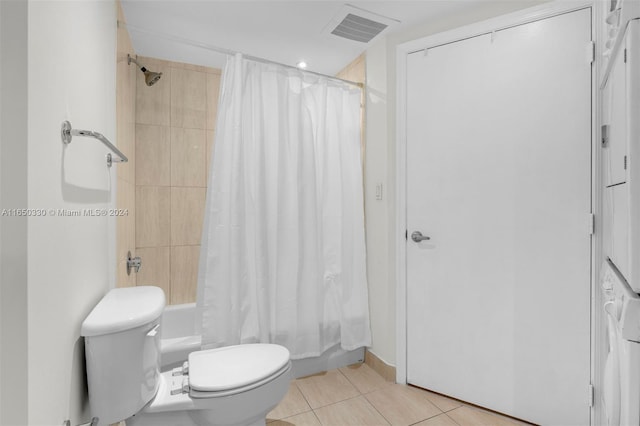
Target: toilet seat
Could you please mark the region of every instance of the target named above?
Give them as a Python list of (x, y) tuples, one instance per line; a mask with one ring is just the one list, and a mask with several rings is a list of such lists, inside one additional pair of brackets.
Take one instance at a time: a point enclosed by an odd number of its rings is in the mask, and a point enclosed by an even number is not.
[(262, 385), (278, 377), (290, 369), (289, 353), (287, 349), (279, 345), (267, 344), (246, 344), (193, 352), (188, 357), (188, 369), (189, 395), (194, 398), (205, 398), (220, 397), (247, 391)]
[(206, 392), (198, 391), (191, 388), (189, 392), (190, 397), (198, 399), (223, 397), (246, 392), (270, 382), (282, 375), (290, 370), (291, 366), (289, 361), (285, 366), (274, 374), (252, 384), (243, 387), (225, 390), (224, 391)]

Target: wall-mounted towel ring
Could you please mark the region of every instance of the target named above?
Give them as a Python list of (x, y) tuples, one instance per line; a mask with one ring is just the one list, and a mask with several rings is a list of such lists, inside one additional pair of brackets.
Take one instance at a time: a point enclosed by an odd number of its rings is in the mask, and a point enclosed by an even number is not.
[(73, 129), (69, 121), (64, 121), (62, 124), (61, 133), (61, 137), (64, 144), (69, 144), (71, 141), (73, 136), (81, 136), (94, 138), (100, 141), (119, 157), (118, 158), (112, 158), (111, 152), (107, 156), (107, 163), (108, 167), (111, 167), (113, 162), (128, 162), (128, 158), (119, 150), (106, 138), (101, 134), (97, 132), (87, 130)]

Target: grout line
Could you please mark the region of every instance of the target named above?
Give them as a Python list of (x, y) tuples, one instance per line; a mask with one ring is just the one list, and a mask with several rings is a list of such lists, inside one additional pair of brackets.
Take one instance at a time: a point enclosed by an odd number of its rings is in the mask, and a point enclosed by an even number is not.
[(354, 388), (358, 391), (360, 395), (364, 395), (364, 394), (354, 382), (345, 374), (338, 368), (337, 370), (341, 373)]
[(448, 416), (446, 413), (442, 412), (438, 414), (418, 421), (408, 426), (413, 426), (425, 421), (431, 419), (441, 416), (444, 416), (450, 419), (454, 424), (459, 425), (459, 423), (455, 422), (455, 420)]
[[(445, 413), (446, 413), (456, 410), (465, 406), (463, 403), (462, 405), (448, 409), (449, 410), (441, 410)], [(434, 405), (436, 405), (435, 403)]]
[(387, 419), (379, 409), (370, 401), (365, 397), (367, 396), (362, 395), (367, 403), (386, 421), (389, 425), (391, 425), (393, 424), (390, 419)]
[[(439, 409), (444, 413), (457, 409), (463, 406), (468, 405), (468, 403), (459, 399), (428, 389), (415, 385), (411, 384), (405, 385), (416, 390), (421, 391), (426, 393), (425, 397), (429, 400), (429, 402), (435, 406)], [(441, 409), (438, 405), (429, 398), (428, 394), (432, 394), (452, 401), (460, 404), (459, 406), (451, 408), (448, 410)]]
[(271, 418), (267, 417), (267, 420), (271, 420), (266, 422), (269, 423), (276, 421), (282, 421), (292, 417), (308, 413), (314, 411), (310, 408), (307, 410), (290, 414), (285, 417), (279, 418)]
[(268, 421), (266, 423), (268, 424), (273, 422), (282, 421), (280, 422), (285, 421), (290, 418), (309, 413), (313, 413), (313, 410), (310, 409), (305, 411), (292, 414), (282, 418), (267, 418)]
[(297, 385), (296, 380), (298, 380), (299, 379), (295, 379), (292, 381), (300, 393), (310, 409), (311, 410), (313, 411), (314, 410), (310, 403), (309, 402), (306, 396), (300, 387)]
[(415, 422), (410, 424), (409, 426), (412, 426), (428, 420), (433, 419), (440, 416), (445, 415), (447, 414), (441, 411), (439, 413), (423, 418)]
[(316, 414), (314, 410), (311, 410), (311, 412), (315, 417), (317, 420), (319, 424), (323, 425), (322, 421), (320, 419), (317, 414)]
[[(415, 425), (416, 424), (435, 417), (436, 417), (446, 413), (445, 412), (427, 398), (426, 398), (428, 403), (432, 405), (438, 412), (438, 413), (428, 417), (422, 418), (419, 420), (413, 423), (411, 423), (411, 425)], [(377, 408), (373, 403), (366, 398), (366, 395), (363, 395), (373, 408), (377, 411), (391, 424), (393, 423), (383, 415)]]
[[(336, 368), (335, 370), (344, 377), (351, 386), (358, 392), (358, 396), (362, 396), (364, 395), (356, 385), (350, 380), (349, 381), (349, 377), (342, 372), (339, 368)], [(350, 399), (354, 399), (352, 398), (347, 398)]]
[(364, 396), (360, 394), (358, 395), (346, 398), (342, 400), (333, 402), (325, 405), (314, 408), (311, 409), (314, 410), (314, 411), (318, 409), (329, 407), (343, 402), (358, 398)]
[(347, 377), (341, 372), (339, 368), (334, 368), (336, 369), (328, 370), (327, 373), (330, 371), (334, 371), (341, 376), (347, 380), (347, 382), (353, 386)]
[[(455, 421), (456, 420), (451, 417), (447, 415), (448, 412), (443, 414), (451, 420), (451, 421), (457, 425), (459, 425), (459, 423)], [(450, 410), (449, 412), (456, 410), (454, 409), (455, 410)], [(455, 409), (461, 408), (462, 407), (459, 407)]]

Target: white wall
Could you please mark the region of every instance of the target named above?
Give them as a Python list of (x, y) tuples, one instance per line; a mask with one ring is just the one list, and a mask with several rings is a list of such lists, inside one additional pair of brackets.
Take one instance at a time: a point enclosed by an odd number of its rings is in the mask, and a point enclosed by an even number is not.
[[(60, 140), (60, 127), (63, 120), (69, 120), (74, 127), (98, 131), (115, 142), (116, 6), (111, 0), (85, 1), (29, 1), (28, 5), (28, 120), (29, 126), (27, 150), (28, 207), (49, 209), (100, 209), (115, 206), (115, 168), (107, 169), (105, 158), (108, 150), (96, 140), (77, 137), (66, 147)], [(59, 425), (67, 418), (75, 425), (89, 420), (84, 367), (84, 345), (79, 333), (82, 321), (97, 302), (114, 283), (115, 225), (113, 218), (97, 217), (54, 217), (49, 214), (45, 217), (32, 217), (28, 219), (28, 407), (28, 425)]]
[[(395, 287), (391, 276), (389, 259), (392, 241), (388, 227), (391, 204), (388, 172), (389, 166), (387, 149), (390, 142), (388, 138), (388, 110), (393, 108), (388, 108), (387, 44), (383, 40), (366, 51), (366, 75), (367, 81), (365, 175), (365, 204), (367, 261), (372, 339), (373, 346), (369, 350), (388, 364), (394, 364), (395, 340)], [(376, 187), (380, 183), (383, 187), (383, 200), (376, 200)]]
[[(27, 278), (27, 221), (25, 217), (0, 216), (0, 377), (0, 425), (18, 425), (27, 424)], [(27, 207), (27, 6), (26, 2), (19, 0), (4, 1), (0, 2), (0, 89), (2, 93), (0, 100), (0, 210)]]
[[(395, 177), (396, 171), (395, 146), (396, 46), (402, 43), (540, 4), (546, 0), (515, 1), (497, 1), (489, 3), (467, 2), (470, 6), (465, 12), (453, 14), (448, 17), (435, 19), (380, 40), (366, 51), (367, 69), (367, 142), (365, 182), (365, 203), (367, 238), (368, 274), (373, 345), (369, 350), (389, 364), (394, 365), (396, 348), (395, 337), (396, 318), (395, 277)], [(375, 186), (382, 182), (384, 189), (384, 200), (375, 201)]]
[[(3, 39), (1, 30), (2, 26), (2, 8), (0, 5), (0, 99), (3, 99), (3, 93), (2, 72), (2, 68), (4, 52), (2, 50), (2, 39)], [(2, 263), (0, 260), (0, 308), (2, 305)], [(0, 424), (2, 424), (2, 395), (2, 386), (0, 386)], [(0, 383), (2, 383), (2, 351), (0, 348)], [(2, 342), (2, 315), (0, 315), (0, 342)], [(2, 128), (2, 104), (0, 101), (0, 128)], [(2, 163), (1, 161), (2, 157), (2, 150), (0, 147), (0, 166)], [(2, 194), (0, 190), (0, 208), (2, 205)], [(2, 234), (2, 221), (0, 221), (0, 237)], [(0, 174), (0, 189), (1, 187), (2, 177)], [(2, 138), (0, 134), (0, 146), (1, 144)]]

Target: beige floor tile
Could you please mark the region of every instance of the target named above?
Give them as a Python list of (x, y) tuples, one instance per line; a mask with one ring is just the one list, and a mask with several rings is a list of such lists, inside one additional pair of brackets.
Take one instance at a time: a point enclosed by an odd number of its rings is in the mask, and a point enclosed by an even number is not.
[(285, 418), (281, 420), (276, 420), (272, 422), (267, 422), (271, 426), (322, 426), (320, 422), (312, 410), (308, 412)]
[(267, 416), (267, 419), (282, 419), (310, 411), (311, 408), (300, 391), (296, 384), (292, 382), (290, 385), (288, 392), (278, 406), (271, 411)]
[(442, 411), (446, 412), (465, 405), (464, 403), (455, 399), (449, 398), (445, 396), (416, 387), (413, 388), (419, 391), (423, 392), (428, 399), (437, 407)]
[(364, 363), (360, 363), (341, 368), (339, 369), (356, 388), (363, 394), (371, 392), (382, 388), (383, 387), (391, 385), (393, 383), (387, 381), (370, 367)]
[(458, 426), (456, 422), (455, 422), (449, 417), (445, 413), (440, 415), (436, 416), (418, 423), (413, 426)]
[(476, 407), (466, 406), (466, 405), (448, 412), (447, 415), (452, 418), (455, 422), (461, 426), (516, 426), (514, 425), (522, 426), (530, 424), (514, 419)]
[(350, 426), (348, 425), (361, 426), (387, 425), (389, 424), (381, 414), (362, 396), (340, 402), (314, 410), (322, 425), (327, 426)]
[(441, 414), (441, 410), (429, 401), (424, 391), (403, 385), (395, 384), (365, 395), (368, 401), (393, 425), (409, 425), (435, 416)]
[(317, 408), (358, 396), (359, 392), (348, 380), (344, 375), (337, 370), (330, 370), (330, 371), (296, 380), (296, 384), (312, 408)]

